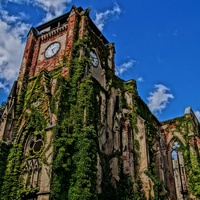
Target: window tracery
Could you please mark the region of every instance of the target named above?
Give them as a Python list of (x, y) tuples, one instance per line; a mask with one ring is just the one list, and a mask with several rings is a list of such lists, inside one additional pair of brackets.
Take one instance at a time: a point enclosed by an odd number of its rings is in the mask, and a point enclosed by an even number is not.
[(175, 185), (176, 189), (177, 198), (180, 199), (185, 199), (185, 196), (186, 198), (188, 192), (187, 187), (186, 173), (185, 170), (183, 154), (182, 155), (180, 144), (176, 141), (175, 141), (172, 147), (172, 153), (171, 151), (172, 160), (172, 164), (174, 176)]
[(33, 134), (28, 137), (25, 145), (24, 154), (25, 159), (24, 163), (23, 178), (25, 187), (28, 187), (35, 188), (39, 186), (40, 160), (40, 154), (44, 145), (43, 137), (40, 135), (33, 135)]

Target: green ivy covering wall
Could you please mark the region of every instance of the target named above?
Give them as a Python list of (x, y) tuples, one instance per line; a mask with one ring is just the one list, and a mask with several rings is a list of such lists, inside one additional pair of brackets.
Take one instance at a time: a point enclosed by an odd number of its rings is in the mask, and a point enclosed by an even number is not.
[[(196, 134), (199, 135), (199, 128), (194, 122), (193, 116), (191, 113), (171, 120), (166, 121), (162, 124), (166, 124), (173, 125), (173, 131), (171, 132), (173, 136), (173, 141), (177, 141), (180, 145), (181, 151), (183, 153), (184, 161), (184, 165), (186, 170), (188, 185), (188, 196), (191, 195), (195, 195), (198, 199), (200, 196), (200, 186), (199, 188), (200, 182), (200, 171), (199, 169), (200, 165), (200, 161), (199, 150), (195, 142), (195, 138)], [(175, 135), (175, 132), (177, 132), (183, 137), (185, 145), (182, 141), (181, 141), (179, 137)], [(194, 140), (194, 144), (190, 144), (190, 139)]]
[(7, 143), (2, 141), (0, 141), (0, 192), (1, 194), (1, 190), (3, 183), (3, 179), (6, 169), (7, 162), (9, 151), (12, 146), (12, 144), (11, 143)]
[[(41, 134), (45, 143), (47, 126), (50, 120), (50, 113), (56, 114), (58, 123), (50, 129), (54, 135), (49, 146), (53, 145), (53, 157), (51, 183), (51, 199), (62, 200), (84, 200), (89, 199), (93, 200), (98, 199), (103, 200), (107, 199), (112, 200), (141, 200), (146, 199), (142, 190), (142, 183), (138, 173), (138, 168), (140, 155), (139, 148), (139, 143), (134, 134), (138, 133), (137, 122), (137, 117), (140, 116), (146, 121), (146, 131), (150, 156), (150, 162), (147, 174), (154, 184), (154, 197), (149, 198), (157, 200), (166, 198), (160, 195), (160, 191), (163, 187), (163, 183), (157, 178), (155, 167), (155, 160), (153, 148), (154, 142), (158, 139), (156, 134), (157, 130), (156, 124), (158, 123), (156, 117), (152, 114), (147, 106), (138, 95), (136, 83), (134, 80), (126, 82), (115, 76), (113, 71), (108, 68), (108, 49), (96, 35), (90, 30), (82, 39), (78, 39), (78, 32), (75, 36), (76, 40), (73, 47), (72, 58), (70, 59), (64, 56), (55, 69), (50, 72), (43, 70), (38, 76), (28, 80), (24, 77), (24, 82), (25, 86), (19, 95), (19, 100), (20, 104), (17, 107), (18, 123), (16, 126), (14, 135), (17, 142), (12, 145), (0, 142), (0, 163), (8, 157), (7, 168), (0, 164), (0, 199), (5, 200), (13, 199), (19, 200), (31, 194), (35, 194), (39, 191), (39, 187), (33, 188), (22, 185), (24, 162), (33, 157), (30, 154), (24, 155), (24, 145), (27, 139), (28, 135), (32, 134), (36, 135)], [(123, 172), (123, 163), (120, 152), (114, 152), (110, 156), (100, 151), (98, 139), (98, 132), (100, 104), (97, 99), (100, 95), (101, 89), (108, 97), (112, 88), (119, 89), (121, 93), (120, 100), (120, 105), (121, 109), (127, 109), (126, 117), (130, 118), (133, 137), (133, 151), (135, 175), (135, 181), (128, 175)], [(106, 80), (109, 85), (108, 90), (102, 89), (99, 83), (92, 77), (89, 68), (90, 62), (89, 55), (90, 49), (97, 47), (101, 57), (101, 61), (106, 70)], [(198, 196), (200, 190), (198, 185), (199, 175), (199, 165), (189, 152), (189, 147), (187, 144), (184, 151), (188, 173), (192, 160), (194, 176), (189, 180), (191, 191)], [(111, 182), (111, 175), (110, 161), (113, 157), (117, 157), (118, 161), (119, 180), (114, 186)], [(102, 193), (97, 195), (97, 156), (100, 156), (102, 171)], [(45, 152), (49, 149), (42, 148), (40, 152), (34, 156), (41, 160), (40, 165), (47, 163), (45, 156)], [(180, 125), (177, 129), (183, 132), (186, 142), (190, 141), (186, 133), (187, 127), (184, 120), (184, 126)], [(132, 95), (133, 108), (127, 104), (125, 93), (127, 92)], [(70, 76), (66, 77), (61, 77), (62, 67), (68, 67)], [(50, 91), (50, 87), (55, 79), (56, 81), (56, 88), (52, 95)], [(23, 119), (26, 121), (22, 131), (18, 132), (19, 125)], [(91, 45), (95, 42), (95, 46)]]

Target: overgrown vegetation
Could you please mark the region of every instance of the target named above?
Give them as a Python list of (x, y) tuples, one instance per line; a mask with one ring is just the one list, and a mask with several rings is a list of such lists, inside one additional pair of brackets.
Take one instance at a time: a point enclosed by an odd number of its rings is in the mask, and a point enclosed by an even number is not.
[[(180, 146), (180, 149), (183, 155), (184, 161), (184, 166), (186, 171), (188, 184), (188, 195), (193, 194), (191, 195), (195, 195), (198, 199), (200, 196), (200, 186), (199, 188), (200, 182), (200, 169), (199, 171), (200, 163), (200, 159), (199, 152), (200, 152), (196, 142), (196, 136), (199, 137), (199, 126), (194, 125), (194, 120), (192, 115), (191, 113), (181, 117), (164, 122), (174, 127), (174, 131), (172, 132), (174, 140), (178, 142)], [(184, 140), (185, 145), (182, 142), (175, 134), (175, 132), (179, 132)], [(197, 133), (194, 135), (192, 134)]]
[(6, 102), (1, 102), (0, 109), (0, 117), (3, 112), (6, 106)]
[[(78, 31), (74, 36), (76, 40), (74, 44), (71, 58), (64, 56), (55, 69), (49, 72), (45, 70), (41, 71), (37, 76), (29, 80), (26, 76), (22, 81), (24, 85), (19, 95), (19, 105), (17, 105), (17, 110), (18, 122), (15, 129), (14, 138), (16, 142), (12, 145), (0, 141), (0, 198), (3, 200), (14, 199), (19, 200), (24, 198), (28, 198), (35, 194), (40, 190), (39, 186), (31, 187), (30, 182), (31, 173), (24, 170), (27, 162), (32, 159), (38, 159), (40, 170), (43, 165), (52, 170), (49, 176), (51, 193), (49, 198), (59, 200), (81, 200), (96, 199), (103, 200), (107, 199), (112, 200), (142, 200), (146, 199), (143, 189), (143, 187), (139, 172), (140, 152), (140, 145), (138, 140), (135, 136), (138, 132), (137, 121), (139, 116), (145, 120), (145, 132), (147, 139), (149, 154), (149, 167), (146, 174), (153, 183), (153, 196), (149, 193), (150, 199), (158, 200), (166, 198), (166, 194), (162, 196), (160, 192), (164, 187), (162, 182), (157, 177), (155, 166), (155, 153), (153, 148), (155, 141), (159, 140), (157, 133), (157, 119), (152, 114), (147, 106), (138, 95), (135, 81), (133, 80), (126, 82), (115, 76), (113, 70), (108, 68), (108, 49), (96, 35), (90, 29), (90, 38), (87, 32), (82, 39), (78, 38)], [(130, 174), (125, 174), (124, 169), (122, 155), (123, 152), (117, 151), (110, 154), (100, 151), (99, 142), (98, 129), (101, 124), (100, 119), (101, 102), (96, 99), (100, 98), (100, 92), (104, 92), (107, 99), (113, 88), (120, 91), (120, 110), (116, 111), (120, 113), (122, 109), (126, 109), (123, 120), (129, 119), (133, 142), (130, 153), (133, 155), (134, 163), (134, 181)], [(184, 120), (184, 124), (180, 125), (177, 129), (182, 132), (187, 145), (183, 148), (186, 168), (188, 173), (193, 175), (189, 180), (190, 191), (198, 197), (200, 196), (199, 158), (190, 153), (188, 133), (188, 125)], [(101, 63), (106, 69), (106, 79), (108, 86), (106, 90), (91, 76), (89, 55), (93, 42), (101, 55)], [(52, 132), (47, 146), (43, 146), (38, 152), (34, 153), (31, 145), (26, 153), (27, 141), (30, 135), (36, 136), (40, 135), (45, 145), (47, 140), (47, 131)], [(101, 193), (97, 194), (97, 161), (99, 155), (102, 172)], [(110, 163), (115, 157), (118, 161), (118, 172), (119, 180), (113, 180)], [(53, 145), (52, 159), (52, 164), (47, 161), (46, 154), (49, 150)], [(61, 76), (63, 67), (68, 67), (70, 76), (65, 77)], [(131, 94), (132, 98), (132, 105), (128, 105), (126, 97), (126, 93)], [(0, 108), (0, 112), (5, 108), (3, 103)], [(7, 160), (7, 168), (4, 161), (4, 160)], [(21, 123), (25, 121), (22, 128)], [(50, 87), (55, 84), (55, 88)]]
[(3, 184), (3, 180), (4, 174), (6, 170), (7, 163), (7, 159), (8, 157), (9, 151), (12, 145), (10, 144), (12, 143), (8, 143), (1, 141), (0, 142), (0, 192), (1, 194), (1, 189)]

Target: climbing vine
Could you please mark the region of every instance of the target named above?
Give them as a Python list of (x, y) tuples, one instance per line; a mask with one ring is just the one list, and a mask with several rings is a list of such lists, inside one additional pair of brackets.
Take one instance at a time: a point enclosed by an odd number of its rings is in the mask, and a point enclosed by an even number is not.
[(11, 143), (7, 143), (2, 141), (0, 141), (0, 195), (1, 193), (1, 188), (3, 184), (3, 178), (6, 170), (7, 160), (10, 149), (12, 146), (12, 144)]
[[(170, 127), (174, 127), (172, 129), (173, 140), (178, 142), (180, 145), (180, 149), (182, 153), (184, 160), (184, 166), (186, 171), (188, 186), (187, 184), (188, 194), (189, 195), (191, 194), (194, 195), (198, 198), (200, 195), (200, 190), (199, 186), (200, 182), (199, 175), (200, 173), (199, 168), (200, 164), (199, 155), (199, 151), (195, 141), (196, 133), (194, 136), (194, 132), (199, 134), (199, 126), (194, 124), (194, 119), (192, 113), (188, 113), (181, 117), (180, 117), (170, 120), (164, 122), (164, 124), (168, 124)], [(178, 133), (177, 132), (181, 135), (182, 139), (182, 140), (174, 133)]]
[[(72, 57), (68, 58), (65, 54), (59, 62), (55, 69), (51, 71), (43, 70), (35, 77), (28, 79), (28, 71), (25, 72), (25, 76), (22, 81), (22, 87), (18, 98), (17, 112), (18, 122), (15, 128), (14, 137), (16, 142), (12, 145), (6, 143), (0, 142), (0, 198), (4, 200), (11, 199), (19, 200), (23, 198), (28, 198), (40, 191), (39, 185), (33, 188), (27, 183), (31, 176), (30, 172), (25, 172), (25, 166), (28, 161), (36, 158), (40, 160), (39, 166), (40, 170), (44, 164), (51, 170), (50, 197), (52, 199), (67, 200), (105, 199), (116, 200), (141, 200), (145, 199), (145, 195), (143, 191), (143, 187), (139, 172), (140, 150), (140, 146), (137, 136), (138, 131), (137, 121), (139, 116), (145, 120), (145, 132), (147, 139), (149, 154), (149, 167), (146, 173), (153, 183), (153, 188), (154, 196), (149, 195), (153, 200), (165, 199), (165, 195), (161, 196), (160, 192), (163, 188), (163, 182), (157, 178), (155, 166), (155, 153), (153, 148), (155, 141), (159, 140), (157, 133), (157, 119), (138, 95), (136, 83), (134, 80), (126, 82), (114, 75), (113, 69), (108, 68), (108, 61), (109, 51), (100, 38), (90, 29), (80, 38), (78, 28), (83, 25), (77, 21), (77, 25), (75, 29)], [(124, 172), (122, 153), (119, 151), (108, 154), (100, 150), (99, 143), (98, 128), (102, 125), (100, 121), (100, 111), (101, 110), (100, 93), (101, 89), (105, 94), (107, 100), (113, 89), (115, 89), (120, 98), (120, 106), (119, 112), (126, 111), (122, 115), (122, 121), (129, 118), (133, 144), (129, 154), (133, 154), (134, 176), (134, 182), (132, 177)], [(182, 132), (187, 145), (183, 148), (186, 167), (188, 173), (195, 175), (189, 181), (189, 185), (193, 194), (200, 197), (199, 176), (199, 166), (198, 159), (193, 156), (190, 152), (188, 130), (191, 126), (185, 121), (179, 126), (175, 123), (177, 130)], [(106, 88), (104, 88), (91, 76), (90, 57), (90, 51), (95, 48), (101, 57), (100, 61), (105, 71)], [(33, 154), (33, 149), (25, 153), (25, 145), (30, 134), (36, 136), (40, 135), (44, 143), (49, 139), (49, 144), (46, 146), (42, 146), (41, 150)], [(114, 157), (118, 160), (118, 179), (113, 181), (111, 165), (110, 163)], [(100, 162), (102, 179), (100, 187), (100, 194), (97, 193), (97, 160), (99, 156)], [(53, 146), (52, 163), (47, 162), (46, 153)], [(62, 68), (68, 68), (69, 74), (63, 78), (62, 74)], [(52, 134), (50, 140), (46, 135), (49, 129)], [(131, 103), (127, 101), (127, 95), (132, 99)], [(6, 158), (6, 166), (2, 162)], [(23, 175), (28, 173), (27, 178)], [(106, 105), (105, 112), (108, 112)]]
[[(57, 83), (57, 88), (59, 91), (60, 96), (58, 109), (57, 113), (59, 125), (57, 129), (54, 133), (54, 157), (53, 168), (52, 189), (51, 198), (60, 199), (83, 199), (97, 199), (96, 184), (96, 176), (97, 171), (96, 166), (97, 161), (98, 141), (97, 134), (98, 104), (96, 104), (96, 97), (100, 91), (94, 81), (90, 73), (85, 73), (85, 70), (89, 64), (88, 57), (89, 51), (87, 34), (83, 39), (76, 42), (73, 49), (73, 57), (71, 61), (70, 74), (69, 80), (64, 78)], [(81, 49), (84, 49), (84, 55), (80, 58)]]

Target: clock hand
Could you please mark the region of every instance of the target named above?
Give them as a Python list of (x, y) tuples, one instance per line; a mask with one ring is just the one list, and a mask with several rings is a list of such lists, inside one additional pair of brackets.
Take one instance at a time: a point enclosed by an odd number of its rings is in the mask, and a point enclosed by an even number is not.
[[(53, 48), (52, 49), (53, 54), (57, 49), (57, 47), (55, 47)], [(54, 52), (54, 50), (55, 50), (55, 51)]]

